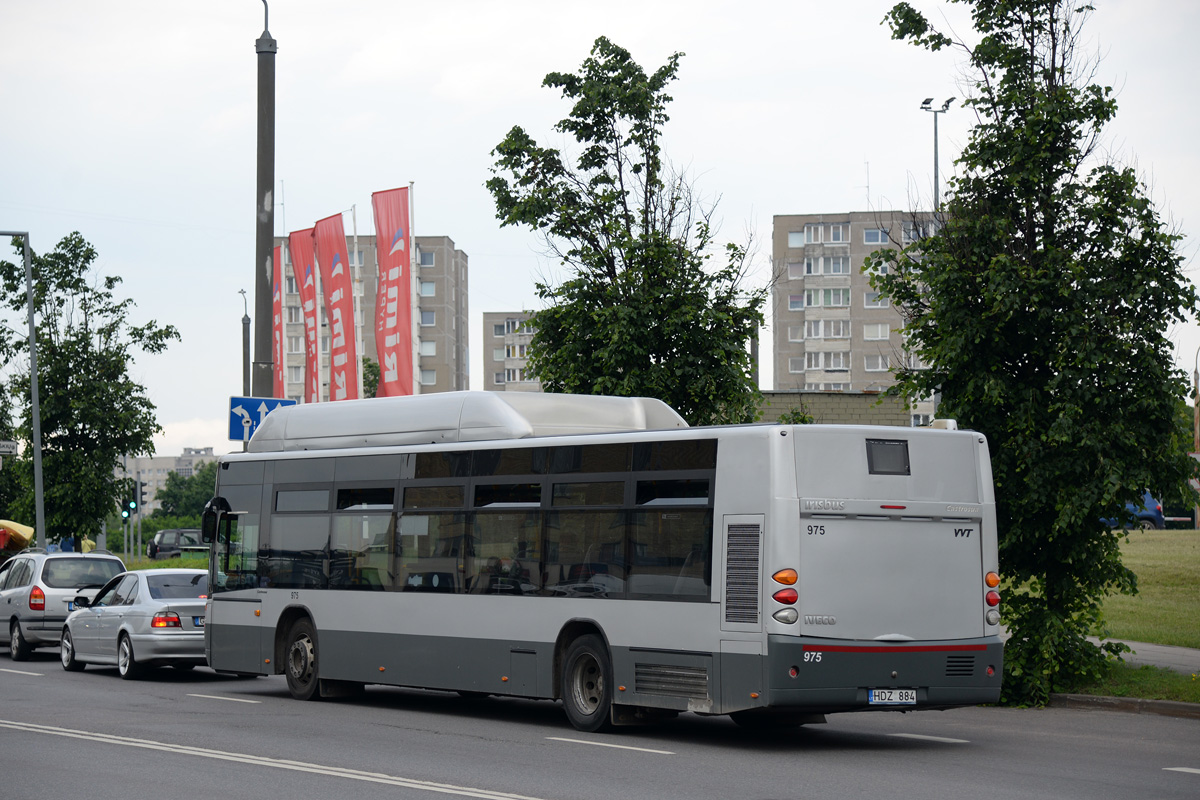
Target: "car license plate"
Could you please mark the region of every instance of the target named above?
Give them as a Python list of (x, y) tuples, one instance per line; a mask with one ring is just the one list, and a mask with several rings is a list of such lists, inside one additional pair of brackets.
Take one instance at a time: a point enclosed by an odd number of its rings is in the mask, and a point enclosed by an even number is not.
[(67, 608), (69, 612), (75, 610), (75, 605), (73, 601), (68, 601), (67, 606)]
[(917, 701), (917, 693), (915, 689), (870, 689), (868, 693), (868, 704), (907, 705), (915, 705)]
[(194, 627), (204, 627), (205, 623), (205, 617), (201, 616), (195, 616), (193, 619)]

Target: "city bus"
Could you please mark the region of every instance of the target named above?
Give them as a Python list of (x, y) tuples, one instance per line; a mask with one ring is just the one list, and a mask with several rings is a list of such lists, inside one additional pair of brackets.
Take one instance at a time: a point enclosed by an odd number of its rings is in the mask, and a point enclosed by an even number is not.
[(216, 493), (203, 514), (203, 537), (210, 543), (211, 593), (206, 612), (206, 653), (213, 670), (249, 675), (283, 674), (296, 699), (342, 696), (372, 684), (560, 701), (572, 726), (586, 732), (678, 714), (730, 715), (741, 726), (782, 727), (820, 721), (831, 712), (938, 709), (998, 701), (1002, 668), (994, 496), (986, 439), (971, 431), (870, 426), (755, 424), (692, 428), (670, 407), (653, 399), (522, 393), (460, 392), (283, 407), (266, 416), (244, 451), (220, 457)]

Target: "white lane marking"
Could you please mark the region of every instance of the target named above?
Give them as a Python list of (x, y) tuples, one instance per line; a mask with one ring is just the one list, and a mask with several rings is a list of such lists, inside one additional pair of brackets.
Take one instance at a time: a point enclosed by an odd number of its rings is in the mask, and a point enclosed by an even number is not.
[(1166, 771), (1175, 771), (1194, 774), (1200, 774), (1200, 769), (1195, 768), (1179, 767), (1173, 768), (1162, 768)]
[(379, 773), (374, 773), (297, 761), (285, 760), (135, 738), (0, 719), (0, 727), (24, 732), (44, 734), (173, 753), (315, 774), (440, 793), (493, 800), (542, 800), (534, 797), (478, 788), (438, 783)]
[(961, 739), (906, 733), (887, 734), (893, 737), (915, 739), (920, 740), (954, 744), (963, 743), (970, 743), (970, 741)]
[(14, 674), (32, 676), (44, 676), (44, 674), (40, 673), (10, 669), (6, 669), (0, 668), (0, 672), (4, 672)]
[(558, 737), (546, 737), (547, 740), (604, 747), (642, 752), (655, 754), (674, 755), (675, 753), (671, 751), (660, 750), (601, 742)]
[(262, 701), (247, 699), (219, 696), (200, 694), (191, 694), (190, 692), (187, 696), (206, 699), (210, 699), (255, 704), (260, 704)]

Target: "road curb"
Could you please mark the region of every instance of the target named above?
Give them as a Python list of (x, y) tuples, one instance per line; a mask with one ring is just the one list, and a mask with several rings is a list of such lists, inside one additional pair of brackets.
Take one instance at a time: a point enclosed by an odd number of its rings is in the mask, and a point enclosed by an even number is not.
[(1076, 694), (1050, 694), (1050, 705), (1054, 707), (1117, 711), (1129, 713), (1152, 714), (1200, 720), (1200, 704), (1184, 702)]

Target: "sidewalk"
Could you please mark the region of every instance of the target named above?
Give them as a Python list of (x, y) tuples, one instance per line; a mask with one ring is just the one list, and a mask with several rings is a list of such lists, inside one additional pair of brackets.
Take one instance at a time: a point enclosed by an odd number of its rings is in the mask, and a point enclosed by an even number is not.
[[(1124, 642), (1135, 652), (1122, 654), (1122, 658), (1126, 663), (1134, 665), (1151, 665), (1169, 669), (1186, 674), (1200, 675), (1200, 649), (1187, 648), (1129, 641)], [(1090, 641), (1098, 642), (1097, 638)]]

